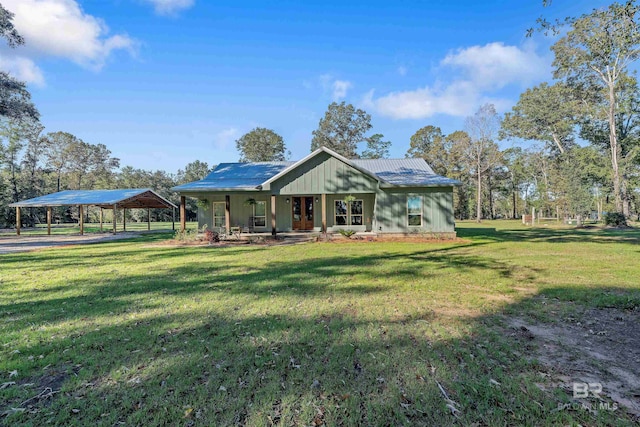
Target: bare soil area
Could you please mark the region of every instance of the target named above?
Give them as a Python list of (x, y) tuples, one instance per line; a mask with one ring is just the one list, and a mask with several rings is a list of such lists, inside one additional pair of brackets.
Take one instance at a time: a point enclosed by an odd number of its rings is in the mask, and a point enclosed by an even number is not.
[[(601, 401), (609, 399), (620, 407), (624, 408), (640, 420), (640, 311), (633, 310), (581, 308), (576, 313), (556, 323), (538, 323), (522, 318), (508, 318), (510, 329), (509, 333), (521, 342), (530, 359), (538, 361), (548, 370), (540, 374), (547, 379), (539, 384), (540, 388), (560, 387), (573, 397), (574, 383), (598, 383), (602, 385)], [(590, 393), (590, 398), (597, 398), (597, 394)]]

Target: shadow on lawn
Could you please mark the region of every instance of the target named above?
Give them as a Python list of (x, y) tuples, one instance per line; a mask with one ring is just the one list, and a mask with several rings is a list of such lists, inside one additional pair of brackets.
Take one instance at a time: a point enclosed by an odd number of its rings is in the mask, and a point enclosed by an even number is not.
[[(312, 316), (302, 309), (285, 313), (247, 314), (241, 309), (233, 313), (188, 313), (132, 319), (113, 327), (94, 328), (90, 325), (72, 334), (54, 334), (43, 342), (22, 346), (7, 359), (7, 368), (29, 373), (29, 377), (21, 376), (16, 387), (0, 391), (0, 412), (22, 406), (30, 411), (13, 414), (3, 420), (11, 424), (40, 424), (52, 419), (54, 424), (155, 425), (165, 424), (206, 425), (468, 425), (556, 425), (579, 424), (596, 425), (633, 422), (623, 411), (557, 410), (558, 404), (570, 402), (570, 390), (553, 387), (555, 371), (524, 359), (537, 343), (520, 339), (521, 332), (504, 325), (504, 310), (526, 316), (544, 293), (485, 316), (449, 319), (440, 316), (436, 306), (380, 320), (328, 308)], [(36, 400), (21, 406), (22, 402), (42, 391), (50, 375), (54, 375), (64, 391), (47, 400)], [(95, 313), (78, 311), (72, 315), (91, 317)], [(606, 289), (624, 294), (624, 289)], [(62, 301), (52, 301), (50, 309)], [(585, 293), (604, 291), (596, 288)], [(36, 361), (25, 362), (33, 355)], [(45, 359), (37, 359), (45, 351)]]
[[(135, 250), (115, 252), (77, 262), (78, 255), (55, 256), (55, 266), (45, 265), (31, 269), (29, 275), (39, 277), (55, 268), (80, 267), (90, 268), (94, 264), (115, 266), (108, 274), (96, 277), (68, 278), (64, 285), (39, 287), (37, 278), (33, 287), (18, 293), (10, 291), (11, 284), (6, 284), (7, 295), (31, 300), (0, 305), (0, 312), (19, 316), (28, 323), (59, 322), (67, 320), (74, 311), (88, 312), (93, 316), (118, 315), (131, 311), (157, 308), (166, 303), (162, 300), (173, 296), (217, 299), (238, 296), (259, 299), (278, 297), (292, 297), (296, 299), (333, 297), (375, 294), (392, 290), (398, 280), (410, 283), (424, 279), (433, 280), (453, 273), (483, 274), (486, 270), (502, 278), (511, 278), (517, 270), (519, 281), (527, 283), (533, 282), (540, 271), (534, 268), (511, 265), (488, 257), (456, 252), (461, 246), (452, 246), (443, 248), (358, 255), (309, 258), (303, 260), (273, 261), (261, 266), (238, 264), (232, 256), (240, 253), (253, 256), (253, 252), (261, 252), (265, 248), (255, 247), (244, 249), (226, 248), (212, 252), (213, 258), (194, 263), (190, 255), (209, 254), (201, 248), (175, 248), (148, 253)], [(179, 256), (186, 260), (184, 264), (170, 267), (156, 264), (146, 272), (135, 274), (128, 272), (126, 267), (118, 267), (119, 260), (128, 255), (136, 255), (140, 263), (156, 261), (161, 256)], [(60, 292), (81, 290), (75, 296), (55, 298)], [(45, 257), (45, 252), (31, 258)], [(11, 268), (22, 268), (22, 262)], [(147, 294), (149, 298), (138, 298)]]
[(621, 243), (640, 244), (640, 230), (636, 228), (620, 229), (615, 229), (599, 228), (595, 229), (585, 228), (556, 229), (552, 228), (534, 227), (526, 229), (519, 228), (515, 229), (499, 229), (488, 227), (470, 227), (463, 224), (455, 226), (459, 237), (463, 238), (480, 239), (481, 240), (472, 244), (486, 244), (486, 241), (495, 242), (528, 242), (551, 243), (569, 243), (578, 242), (601, 243)]

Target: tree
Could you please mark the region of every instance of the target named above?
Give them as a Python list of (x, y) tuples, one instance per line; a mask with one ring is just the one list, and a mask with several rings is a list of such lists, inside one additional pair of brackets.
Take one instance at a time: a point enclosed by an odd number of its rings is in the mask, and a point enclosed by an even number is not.
[(365, 135), (371, 128), (371, 116), (361, 109), (356, 109), (352, 104), (346, 104), (344, 101), (339, 104), (334, 102), (329, 105), (324, 117), (320, 120), (318, 128), (314, 131), (311, 146), (312, 151), (324, 146), (348, 158), (358, 158), (357, 149), (358, 144), (366, 140)]
[(381, 134), (375, 134), (368, 138), (367, 139), (367, 149), (364, 150), (361, 155), (361, 158), (366, 159), (374, 159), (389, 158), (389, 149), (391, 145), (391, 141), (383, 141), (384, 136)]
[(10, 47), (15, 47), (24, 44), (24, 40), (14, 27), (12, 21), (14, 14), (7, 10), (0, 3), (0, 37), (5, 38)]
[(62, 174), (68, 170), (71, 160), (72, 155), (71, 153), (72, 147), (80, 142), (78, 138), (71, 134), (66, 132), (55, 132), (46, 134), (44, 138), (46, 166), (52, 170), (55, 174), (56, 180), (56, 191), (60, 192)]
[(272, 130), (265, 128), (256, 127), (236, 141), (236, 147), (241, 155), (240, 162), (282, 161), (286, 159), (285, 150), (285, 145), (282, 137)]
[(410, 147), (406, 153), (406, 157), (418, 157), (426, 160), (438, 175), (447, 176), (451, 166), (449, 163), (451, 141), (447, 141), (440, 128), (430, 125), (419, 129), (410, 139)]
[(501, 139), (513, 137), (529, 140), (543, 141), (563, 153), (573, 141), (573, 135), (576, 122), (575, 118), (577, 111), (576, 102), (571, 99), (569, 89), (561, 83), (550, 85), (543, 83), (522, 93), (519, 100), (510, 113), (506, 113), (503, 119), (500, 134)]
[(466, 126), (470, 139), (468, 143), (460, 146), (463, 157), (466, 158), (475, 174), (477, 183), (476, 200), (476, 218), (477, 222), (481, 222), (482, 216), (482, 180), (485, 173), (500, 161), (500, 152), (497, 145), (494, 141), (498, 131), (500, 121), (493, 104), (484, 104), (473, 116), (466, 118)]
[(623, 198), (620, 171), (620, 163), (621, 149), (618, 137), (616, 119), (618, 106), (617, 99), (620, 81), (631, 65), (637, 60), (640, 53), (640, 29), (638, 25), (639, 7), (631, 0), (624, 4), (614, 3), (605, 9), (592, 11), (577, 18), (569, 20), (570, 30), (552, 46), (555, 57), (553, 64), (554, 68), (554, 77), (565, 81), (568, 86), (577, 91), (587, 91), (602, 90), (605, 94), (606, 116), (609, 126), (609, 151), (612, 169), (612, 177), (615, 200), (615, 207), (618, 212), (623, 212)]
[[(0, 71), (0, 117), (5, 117), (19, 120), (25, 118), (36, 120), (39, 118), (39, 113), (33, 104), (30, 100), (30, 95), (24, 83), (17, 80), (4, 71)], [(0, 3), (0, 37), (4, 38), (10, 47), (14, 48), (24, 43), (23, 39), (15, 29), (12, 20), (14, 15), (6, 9)]]

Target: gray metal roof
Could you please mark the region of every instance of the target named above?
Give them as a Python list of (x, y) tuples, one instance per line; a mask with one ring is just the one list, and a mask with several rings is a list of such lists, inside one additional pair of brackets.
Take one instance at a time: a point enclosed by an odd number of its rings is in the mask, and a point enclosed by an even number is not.
[(400, 186), (443, 186), (460, 185), (459, 181), (435, 174), (433, 170), (423, 158), (407, 158), (403, 159), (355, 159), (350, 161), (358, 166), (371, 172), (382, 180), (389, 184)]
[(192, 192), (212, 190), (254, 190), (261, 184), (297, 162), (253, 162), (251, 163), (221, 163), (206, 177), (202, 180), (180, 185), (173, 188), (174, 191), (185, 192)]
[(317, 150), (298, 162), (266, 162), (244, 163), (223, 163), (219, 165), (206, 177), (202, 180), (173, 187), (173, 191), (184, 192), (215, 191), (228, 190), (232, 191), (255, 190), (310, 159), (321, 152), (326, 152), (361, 171), (370, 174), (380, 180), (382, 186), (443, 186), (460, 185), (459, 181), (436, 175), (424, 159), (418, 158), (365, 160), (361, 159), (347, 159), (324, 147)]
[(9, 206), (15, 207), (47, 207), (77, 205), (91, 205), (109, 207), (116, 205), (120, 207), (176, 207), (175, 205), (150, 189), (125, 189), (103, 190), (67, 190), (46, 195), (14, 203)]

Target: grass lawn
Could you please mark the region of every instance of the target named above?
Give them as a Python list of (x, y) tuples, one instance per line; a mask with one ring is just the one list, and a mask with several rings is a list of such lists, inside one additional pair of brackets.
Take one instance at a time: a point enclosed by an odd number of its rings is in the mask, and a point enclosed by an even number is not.
[(528, 352), (506, 330), (504, 317), (514, 315), (556, 323), (578, 306), (630, 309), (640, 307), (640, 231), (555, 228), (524, 228), (515, 221), (457, 224), (462, 241), (437, 243), (375, 242), (319, 243), (283, 246), (242, 245), (223, 247), (196, 246), (174, 247), (153, 244), (172, 235), (153, 234), (129, 240), (0, 256), (0, 414), (0, 425), (239, 425), (346, 425), (629, 425), (634, 420), (623, 411), (558, 410), (559, 404), (571, 402), (571, 394), (562, 388), (539, 387), (546, 379), (545, 368), (526, 357)]

